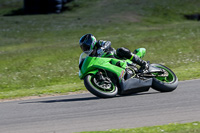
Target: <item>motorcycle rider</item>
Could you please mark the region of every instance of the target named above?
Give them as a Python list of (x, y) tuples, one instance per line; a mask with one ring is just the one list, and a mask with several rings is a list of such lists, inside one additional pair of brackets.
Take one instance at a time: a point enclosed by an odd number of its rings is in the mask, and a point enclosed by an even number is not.
[[(79, 41), (80, 46), (83, 52), (87, 52), (91, 51), (90, 56), (103, 56), (101, 55), (105, 54), (112, 58), (127, 59), (131, 60), (134, 63), (139, 64), (137, 65), (141, 66), (140, 70), (146, 70), (148, 69), (148, 63), (140, 58), (135, 54), (134, 53), (138, 52), (135, 50), (133, 54), (129, 49), (122, 47), (121, 47), (116, 50), (115, 49), (111, 47), (111, 42), (109, 41), (98, 40), (97, 42), (96, 38), (91, 34), (86, 34), (82, 36)], [(141, 71), (143, 72), (145, 71)]]

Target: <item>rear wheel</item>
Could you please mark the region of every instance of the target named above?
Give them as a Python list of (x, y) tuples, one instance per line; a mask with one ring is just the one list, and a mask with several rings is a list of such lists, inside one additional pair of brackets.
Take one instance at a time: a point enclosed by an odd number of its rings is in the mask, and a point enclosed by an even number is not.
[(94, 75), (88, 75), (84, 78), (84, 82), (85, 86), (90, 92), (98, 97), (103, 98), (110, 98), (116, 96), (118, 92), (118, 90), (117, 86), (113, 84), (113, 83), (110, 79), (109, 77), (103, 77), (103, 79), (99, 79), (98, 76)]
[(166, 76), (160, 76), (159, 74), (155, 73), (156, 77), (154, 78), (153, 79), (152, 88), (153, 88), (158, 91), (163, 92), (170, 92), (176, 89), (178, 85), (178, 79), (177, 77), (172, 70), (165, 66), (160, 64), (151, 64), (151, 66), (163, 69), (165, 73), (165, 75), (168, 75)]

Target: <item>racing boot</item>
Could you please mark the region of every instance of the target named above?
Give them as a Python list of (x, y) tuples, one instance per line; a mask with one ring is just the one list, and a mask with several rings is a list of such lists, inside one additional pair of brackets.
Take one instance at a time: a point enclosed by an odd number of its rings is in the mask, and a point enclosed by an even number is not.
[(134, 62), (132, 63), (135, 63), (139, 65), (140, 67), (139, 72), (144, 73), (148, 73), (149, 63), (143, 60), (136, 55), (134, 54), (132, 54), (132, 57), (129, 59)]
[[(141, 66), (139, 70), (139, 72), (146, 73), (148, 72), (148, 68), (149, 64), (145, 61), (143, 60), (135, 54), (132, 53), (129, 49), (122, 47), (120, 48), (118, 48), (116, 52), (118, 57), (122, 59), (129, 59), (134, 63), (139, 64), (137, 65)], [(144, 48), (144, 52), (143, 56), (145, 54), (145, 50)]]

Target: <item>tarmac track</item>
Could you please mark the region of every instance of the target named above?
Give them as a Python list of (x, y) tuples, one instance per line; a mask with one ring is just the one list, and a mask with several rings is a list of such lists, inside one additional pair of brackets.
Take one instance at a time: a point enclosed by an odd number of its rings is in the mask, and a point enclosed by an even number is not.
[(81, 94), (64, 96), (52, 97), (36, 99), (1, 102), (0, 105), (0, 132), (3, 133), (67, 133), (85, 131), (107, 130), (115, 128), (131, 128), (166, 124), (171, 123), (183, 123), (187, 122), (200, 121), (200, 79), (180, 82), (178, 87), (175, 91), (168, 93), (160, 93), (152, 89), (148, 92), (127, 96), (105, 99), (100, 99), (89, 93), (85, 94)]

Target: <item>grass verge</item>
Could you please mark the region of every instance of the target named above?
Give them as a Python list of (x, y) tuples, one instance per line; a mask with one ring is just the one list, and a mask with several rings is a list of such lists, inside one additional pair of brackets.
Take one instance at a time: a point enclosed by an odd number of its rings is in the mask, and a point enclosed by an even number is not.
[(199, 133), (200, 131), (200, 122), (193, 122), (191, 123), (180, 124), (178, 123), (174, 123), (166, 125), (159, 126), (145, 127), (129, 129), (113, 129), (106, 131), (99, 131), (83, 132), (80, 133)]
[[(25, 15), (13, 14), (13, 11), (23, 8), (23, 0), (14, 0), (10, 1), (2, 0), (0, 3), (0, 89), (0, 99), (7, 99), (28, 96), (56, 94), (64, 94), (73, 91), (85, 90), (83, 83), (78, 77), (78, 61), (81, 51), (78, 43), (79, 39), (83, 34), (90, 33), (94, 34), (98, 39), (109, 40), (112, 42), (112, 47), (116, 48), (121, 47), (126, 47), (133, 51), (137, 48), (144, 47), (148, 50), (144, 59), (152, 62), (150, 63), (159, 63), (167, 66), (175, 72), (180, 80), (200, 78), (200, 73), (199, 69), (200, 63), (200, 55), (199, 51), (200, 47), (200, 26), (198, 21), (189, 21), (184, 18), (184, 14), (188, 14), (200, 12), (199, 6), (200, 2), (196, 0), (189, 1), (183, 0), (180, 5), (179, 1), (154, 0), (150, 1), (142, 0), (137, 0), (133, 1), (127, 0), (122, 1), (118, 0), (114, 1), (100, 0), (96, 0), (92, 1), (88, 0), (83, 1), (79, 0), (75, 0), (66, 5), (68, 10), (60, 14)], [(12, 14), (12, 16), (6, 16), (6, 14)]]

